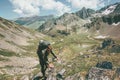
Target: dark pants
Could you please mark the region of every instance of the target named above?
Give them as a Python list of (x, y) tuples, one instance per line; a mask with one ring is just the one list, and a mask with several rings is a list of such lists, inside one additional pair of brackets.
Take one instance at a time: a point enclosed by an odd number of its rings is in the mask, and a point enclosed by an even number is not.
[(41, 67), (41, 71), (44, 78), (45, 76), (45, 72), (48, 66), (48, 62), (47, 64), (48, 61), (48, 57), (47, 59), (48, 55), (46, 52), (44, 55), (42, 53), (38, 53), (40, 65)]
[(46, 60), (45, 62), (45, 60), (40, 58), (41, 71), (43, 75), (44, 78), (45, 76), (45, 72), (47, 68), (48, 64)]

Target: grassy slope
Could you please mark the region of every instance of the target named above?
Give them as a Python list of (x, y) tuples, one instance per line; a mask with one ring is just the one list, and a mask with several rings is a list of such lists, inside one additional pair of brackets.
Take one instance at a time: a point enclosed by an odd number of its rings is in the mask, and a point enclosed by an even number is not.
[[(66, 70), (65, 76), (72, 75), (78, 72), (81, 72), (85, 77), (85, 75), (89, 69), (93, 66), (95, 66), (97, 62), (106, 61), (110, 61), (112, 62), (114, 67), (118, 67), (120, 66), (120, 62), (118, 61), (120, 61), (119, 56), (120, 58), (120, 54), (111, 54), (105, 50), (104, 50), (100, 56), (97, 56), (97, 53), (93, 54), (90, 50), (94, 48), (95, 46), (99, 46), (102, 41), (103, 40), (99, 40), (89, 39), (87, 36), (89, 35), (85, 33), (83, 34), (75, 34), (67, 36), (62, 38), (58, 37), (56, 40), (56, 38), (52, 39), (53, 40), (47, 38), (47, 39), (55, 42), (55, 44), (53, 44), (53, 49), (54, 47), (55, 52), (58, 56), (61, 60), (62, 59), (63, 64), (57, 64), (56, 62), (56, 67), (58, 71), (62, 69), (63, 68), (67, 69)], [(62, 39), (63, 39), (63, 42), (59, 41)], [(81, 54), (82, 53), (84, 54)], [(87, 56), (89, 57), (86, 57)]]
[[(54, 51), (57, 56), (62, 60), (62, 64), (54, 63), (57, 70), (58, 71), (59, 71), (64, 68), (66, 69), (66, 71), (65, 76), (72, 75), (78, 72), (82, 73), (80, 74), (84, 76), (85, 76), (88, 70), (93, 66), (95, 66), (95, 64), (99, 61), (105, 61), (103, 60), (111, 61), (113, 63), (114, 67), (116, 67), (120, 66), (120, 62), (118, 61), (120, 61), (119, 56), (120, 58), (120, 54), (118, 54), (112, 55), (114, 54), (109, 55), (109, 53), (105, 51), (103, 53), (100, 57), (97, 57), (96, 54), (91, 54), (93, 53), (89, 51), (93, 48), (93, 47), (97, 45), (98, 46), (102, 40), (94, 40), (90, 39), (86, 36), (90, 35), (85, 33), (83, 34), (74, 34), (64, 37), (60, 37), (58, 36), (57, 38), (45, 37), (44, 39), (49, 41), (55, 44), (52, 44), (53, 48)], [(36, 52), (37, 47), (39, 40), (40, 39), (35, 39), (30, 42), (31, 44), (30, 46), (22, 47), (28, 51), (30, 51), (25, 54), (25, 56), (29, 56), (33, 57), (34, 56), (37, 60), (38, 58)], [(33, 74), (37, 74), (40, 71), (39, 66), (40, 68), (39, 64), (34, 67), (38, 69), (36, 69), (32, 72)], [(5, 80), (10, 80), (9, 78), (13, 78), (13, 76), (10, 76), (6, 74), (3, 74), (1, 78), (3, 79), (7, 77), (8, 77), (8, 79)], [(91, 57), (87, 58), (84, 56), (87, 55)], [(20, 77), (24, 75), (24, 74), (22, 75), (16, 75)], [(117, 41), (118, 43), (120, 42), (118, 41)], [(31, 73), (29, 74), (28, 75), (32, 74)], [(62, 40), (63, 38), (63, 42)], [(32, 53), (29, 53), (30, 52)], [(84, 54), (81, 54), (82, 53)]]

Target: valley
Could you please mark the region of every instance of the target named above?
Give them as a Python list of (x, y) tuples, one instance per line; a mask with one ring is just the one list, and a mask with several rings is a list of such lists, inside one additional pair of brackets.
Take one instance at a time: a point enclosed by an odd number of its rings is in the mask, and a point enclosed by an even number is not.
[[(119, 80), (120, 78), (120, 34), (120, 18), (119, 20), (120, 14), (118, 10), (120, 10), (120, 3), (116, 3), (103, 8), (98, 11), (95, 12), (94, 10), (90, 9), (82, 8), (81, 10), (74, 13), (66, 13), (59, 17), (55, 18), (54, 19), (52, 15), (39, 18), (38, 16), (36, 17), (20, 18), (14, 22), (15, 21), (10, 21), (0, 17), (0, 80), (34, 80), (34, 79), (36, 75), (41, 76), (39, 61), (38, 57), (36, 53), (39, 43), (40, 40), (46, 40), (50, 42), (53, 48), (54, 53), (56, 54), (59, 59), (59, 61), (53, 62), (53, 63), (55, 67), (55, 72), (53, 73), (52, 80), (56, 80), (55, 77), (60, 78), (57, 80), (112, 80)], [(107, 10), (111, 9), (112, 5), (112, 9), (110, 13), (106, 13)], [(61, 71), (63, 71), (63, 74), (60, 74), (60, 76), (56, 76)], [(40, 20), (44, 22), (42, 24), (38, 24)], [(52, 56), (50, 55), (48, 60), (52, 60)], [(25, 26), (29, 23), (30, 23), (30, 25), (26, 27)], [(31, 24), (32, 29), (28, 28)], [(36, 28), (33, 28), (34, 25), (37, 25)], [(65, 79), (61, 79), (61, 75)], [(23, 24), (18, 24), (18, 23), (22, 23)], [(117, 5), (113, 7), (113, 5)], [(50, 80), (52, 79), (48, 79), (46, 80)], [(102, 14), (105, 13), (107, 14)], [(50, 75), (49, 73), (48, 76)]]

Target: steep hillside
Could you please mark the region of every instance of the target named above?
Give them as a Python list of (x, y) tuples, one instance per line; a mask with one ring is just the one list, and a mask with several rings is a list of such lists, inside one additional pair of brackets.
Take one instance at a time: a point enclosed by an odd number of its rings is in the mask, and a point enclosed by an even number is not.
[(101, 35), (114, 38), (119, 40), (120, 38), (119, 33), (120, 35), (120, 6), (119, 8), (120, 4), (120, 3), (114, 3), (116, 4), (112, 4), (99, 10), (99, 15), (98, 13), (96, 14), (95, 12), (96, 17), (95, 15), (92, 19), (91, 17), (91, 22), (84, 25), (84, 27), (86, 27), (90, 33), (93, 33), (97, 35), (97, 34), (103, 36)]
[(92, 22), (90, 23), (85, 24), (85, 25), (83, 26), (87, 28), (89, 33), (97, 35), (101, 36), (99, 35), (104, 36), (105, 36), (117, 39), (118, 41), (120, 38), (120, 34), (119, 36), (120, 32), (120, 21), (117, 21), (117, 22), (118, 23), (114, 22), (114, 20), (116, 21), (116, 19), (113, 20), (111, 18), (111, 20), (112, 22), (109, 22), (110, 20), (110, 17), (108, 20), (108, 17), (104, 23), (104, 21), (105, 17), (104, 19), (100, 18), (94, 18)]
[(55, 17), (53, 15), (49, 15), (47, 16), (39, 16), (27, 17), (23, 17), (15, 19), (14, 22), (15, 22), (21, 25), (25, 26), (29, 28), (36, 29), (41, 25), (43, 25), (41, 24), (45, 22), (45, 21), (53, 19)]
[(39, 34), (35, 34), (35, 32), (22, 26), (18, 25), (14, 23), (4, 19), (0, 17), (0, 46), (1, 44), (0, 48), (3, 49), (5, 49), (17, 52), (25, 51), (18, 46), (26, 46), (30, 44), (29, 41), (40, 36)]
[(8, 80), (13, 80), (13, 78), (11, 79), (11, 75), (13, 77), (15, 78), (16, 75), (19, 76), (23, 74), (28, 74), (35, 70), (34, 69), (33, 67), (37, 65), (38, 63), (38, 62), (35, 57), (37, 47), (38, 43), (39, 40), (44, 37), (44, 35), (35, 31), (28, 29), (13, 22), (7, 20), (0, 17), (0, 80)]
[[(84, 7), (83, 10), (79, 13), (86, 14), (82, 16), (84, 17), (84, 19), (80, 18), (80, 16), (74, 13), (66, 13), (58, 18), (56, 19), (49, 20), (47, 21), (38, 28), (38, 31), (51, 36), (46, 36), (36, 32), (30, 30), (26, 28), (9, 21), (2, 18), (0, 18), (0, 49), (1, 47), (0, 54), (0, 80), (40, 80), (38, 79), (42, 77), (40, 70), (39, 61), (36, 54), (36, 50), (38, 45), (39, 39), (44, 39), (50, 41), (52, 45), (54, 53), (58, 56), (58, 61), (54, 61), (52, 57), (50, 55), (49, 57), (50, 63), (53, 64), (54, 68), (48, 68), (46, 72), (47, 80), (92, 80), (90, 79), (97, 80), (120, 80), (120, 35), (120, 31), (119, 6), (117, 9), (118, 3), (117, 4), (108, 6), (107, 8), (101, 9), (101, 12), (99, 12), (100, 16), (96, 13), (91, 15), (90, 16)], [(114, 10), (112, 10), (108, 15), (107, 11), (113, 9), (113, 5), (114, 6)], [(68, 36), (59, 36), (62, 34), (66, 35)], [(101, 14), (105, 11), (106, 14)], [(89, 11), (92, 12), (92, 10)]]

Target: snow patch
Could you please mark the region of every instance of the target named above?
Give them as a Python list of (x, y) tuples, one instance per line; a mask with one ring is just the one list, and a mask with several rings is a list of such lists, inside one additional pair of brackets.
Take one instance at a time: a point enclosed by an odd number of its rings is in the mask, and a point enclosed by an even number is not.
[(120, 24), (120, 22), (116, 23), (111, 24), (115, 26), (116, 26)]
[(87, 30), (84, 32), (88, 32), (88, 28)]
[(83, 43), (82, 48), (86, 48), (90, 46), (86, 44), (84, 44)]
[(97, 29), (97, 33), (100, 33), (99, 29), (98, 31)]
[(107, 15), (113, 12), (115, 9), (117, 5), (115, 5), (108, 7), (104, 12), (103, 10), (102, 15)]
[(100, 35), (95, 37), (97, 39), (104, 39), (110, 36), (106, 36)]

